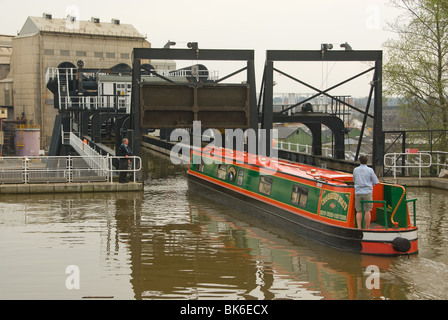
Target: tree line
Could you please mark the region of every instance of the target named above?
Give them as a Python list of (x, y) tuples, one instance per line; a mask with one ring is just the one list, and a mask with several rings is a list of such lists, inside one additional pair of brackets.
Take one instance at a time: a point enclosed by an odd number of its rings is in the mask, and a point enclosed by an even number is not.
[[(383, 74), (386, 95), (398, 97), (403, 119), (410, 129), (441, 130), (448, 130), (448, 0), (392, 0), (390, 4), (400, 9), (401, 15), (394, 21), (389, 22), (387, 28), (394, 35), (384, 43), (385, 51), (385, 57)], [(447, 138), (444, 133), (440, 138), (440, 148), (447, 149)]]

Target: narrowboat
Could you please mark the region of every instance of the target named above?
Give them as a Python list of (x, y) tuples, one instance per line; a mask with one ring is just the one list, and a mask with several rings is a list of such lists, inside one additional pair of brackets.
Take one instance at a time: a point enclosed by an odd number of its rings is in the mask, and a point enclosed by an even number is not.
[[(371, 255), (393, 256), (414, 254), (418, 253), (418, 229), (416, 225), (416, 199), (406, 199), (406, 190), (404, 186), (382, 183), (374, 186), (373, 199), (372, 221), (369, 229), (358, 228), (356, 221), (353, 178), (352, 174), (315, 167), (267, 157), (261, 157), (243, 152), (207, 146), (206, 148), (191, 150), (188, 177), (190, 183), (204, 194), (238, 208), (262, 219), (271, 221), (289, 230), (338, 249)], [(413, 204), (413, 211), (408, 208), (409, 204)]]

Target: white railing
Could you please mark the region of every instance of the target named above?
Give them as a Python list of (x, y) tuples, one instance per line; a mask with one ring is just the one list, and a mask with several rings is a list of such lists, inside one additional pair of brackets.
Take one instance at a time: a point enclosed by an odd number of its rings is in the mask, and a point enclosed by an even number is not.
[(433, 167), (434, 165), (437, 169), (437, 172), (440, 173), (442, 169), (448, 169), (448, 152), (438, 151), (431, 151), (433, 152), (426, 151), (426, 152), (431, 154), (432, 155), (432, 159)]
[[(310, 145), (304, 145), (296, 143), (287, 142), (281, 141), (276, 141), (276, 145), (278, 149), (284, 150), (288, 151), (301, 152), (312, 155), (312, 146)], [(331, 157), (332, 155), (332, 148), (328, 148), (324, 147), (326, 148), (322, 148), (322, 155), (327, 157)]]
[(70, 96), (70, 90), (69, 85), (71, 80), (73, 80), (79, 70), (72, 68), (47, 68), (46, 80), (53, 79), (57, 79), (58, 83), (59, 105), (61, 109), (76, 108), (84, 110), (90, 110), (113, 109), (118, 108), (118, 110), (126, 110), (127, 115), (130, 113), (131, 99), (131, 95), (112, 95), (90, 96)]
[(403, 169), (408, 170), (413, 168), (417, 168), (419, 173), (419, 178), (422, 178), (422, 169), (430, 168), (433, 164), (433, 158), (431, 154), (426, 152), (420, 152), (418, 153), (391, 153), (385, 154), (384, 159), (384, 167), (392, 169), (394, 177), (395, 179), (397, 175), (397, 169)]
[(101, 96), (85, 96), (69, 97), (65, 96), (60, 98), (60, 103), (61, 109), (76, 108), (83, 110), (91, 110), (116, 109), (119, 111), (124, 111), (128, 114), (130, 114), (131, 99), (131, 95), (103, 95)]
[(196, 76), (200, 78), (206, 76), (208, 80), (218, 80), (219, 78), (219, 71), (215, 70), (199, 70), (197, 74), (196, 74), (190, 69), (186, 69), (182, 70), (174, 70), (176, 71), (163, 70), (161, 73), (162, 76), (179, 77), (196, 77)]
[[(312, 155), (312, 146), (310, 145), (305, 145), (301, 144), (282, 141), (276, 141), (276, 147), (279, 149), (289, 151), (305, 153), (311, 155)], [(333, 152), (332, 148), (324, 147), (322, 149), (322, 156), (327, 157), (331, 157), (333, 156)], [(356, 152), (357, 151), (350, 150), (346, 150), (345, 155), (346, 159), (354, 159)], [(370, 155), (368, 151), (367, 153), (365, 149), (361, 150), (363, 155), (364, 154)]]
[[(124, 157), (106, 156), (99, 156), (87, 158), (79, 156), (48, 156), (46, 157), (4, 157), (0, 158), (0, 184), (26, 184), (49, 183), (68, 183), (91, 182), (107, 182), (114, 183), (113, 178), (121, 172), (125, 172), (132, 175), (132, 179), (135, 184), (136, 181), (136, 173), (141, 171), (141, 158), (134, 156), (129, 157), (130, 165), (129, 169), (118, 169), (119, 160)], [(100, 170), (93, 167), (91, 161), (96, 164), (100, 163), (107, 165)]]
[(81, 155), (88, 165), (93, 169), (98, 171), (99, 174), (102, 171), (108, 171), (108, 163), (107, 159), (103, 157), (86, 143), (84, 142), (72, 132), (66, 133), (65, 134), (62, 130), (63, 140), (66, 135), (69, 135), (69, 143), (78, 154)]

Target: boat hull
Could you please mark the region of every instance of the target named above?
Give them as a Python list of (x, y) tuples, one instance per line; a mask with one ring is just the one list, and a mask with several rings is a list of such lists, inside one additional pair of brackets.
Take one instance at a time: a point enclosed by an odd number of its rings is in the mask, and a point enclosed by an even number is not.
[(395, 256), (409, 254), (413, 254), (418, 253), (417, 228), (409, 229), (401, 229), (397, 231), (392, 229), (386, 230), (363, 230), (332, 225), (321, 221), (318, 221), (260, 200), (242, 193), (237, 192), (208, 177), (205, 178), (194, 172), (188, 173), (190, 187), (207, 197), (231, 206), (262, 219), (273, 223), (283, 228), (329, 246), (342, 250), (372, 255)]

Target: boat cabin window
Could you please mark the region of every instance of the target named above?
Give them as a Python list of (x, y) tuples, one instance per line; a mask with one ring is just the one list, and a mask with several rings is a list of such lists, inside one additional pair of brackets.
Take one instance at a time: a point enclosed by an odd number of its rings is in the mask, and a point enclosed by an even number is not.
[(271, 194), (273, 178), (269, 177), (262, 176), (261, 178), (260, 176), (259, 191), (259, 192), (265, 194), (265, 195), (269, 195)]
[(222, 180), (225, 180), (227, 172), (227, 165), (222, 164), (218, 166), (218, 168), (217, 177)]
[(200, 164), (196, 164), (196, 170), (200, 172), (204, 172), (204, 163), (201, 157), (201, 162)]
[(238, 177), (237, 184), (241, 186), (243, 184), (244, 174), (244, 170), (242, 169), (240, 169), (238, 173)]
[(294, 185), (292, 191), (291, 202), (294, 204), (304, 208), (306, 207), (308, 198), (308, 188), (297, 185)]
[(236, 180), (236, 169), (234, 167), (230, 167), (229, 169), (228, 176), (228, 181), (233, 182)]

